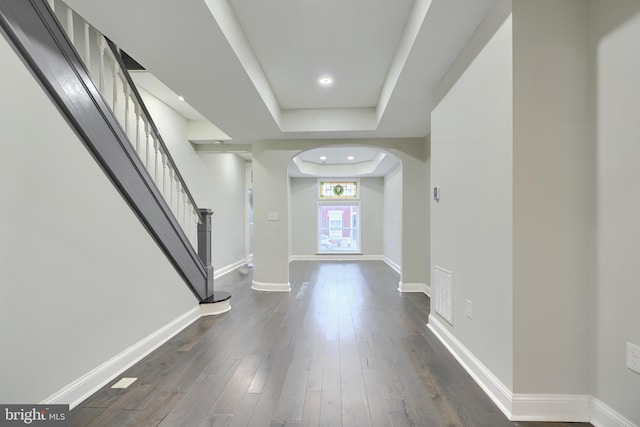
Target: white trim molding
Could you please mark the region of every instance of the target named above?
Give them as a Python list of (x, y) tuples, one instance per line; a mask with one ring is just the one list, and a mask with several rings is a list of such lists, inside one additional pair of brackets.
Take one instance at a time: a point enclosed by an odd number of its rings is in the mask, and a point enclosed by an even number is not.
[(383, 256), (383, 259), (386, 264), (393, 269), (398, 273), (401, 274), (401, 266), (389, 258), (385, 256)]
[(590, 418), (590, 422), (596, 427), (638, 427), (638, 426), (595, 397), (591, 397)]
[(41, 404), (69, 404), (71, 410), (72, 409), (152, 352), (178, 333), (195, 321), (200, 317), (200, 308), (197, 306), (187, 312), (136, 343), (106, 362), (77, 379), (42, 401)]
[(442, 343), (510, 421), (570, 422), (589, 422), (596, 427), (639, 427), (604, 403), (591, 395), (523, 394), (515, 394), (506, 386), (459, 341), (436, 316), (430, 314), (427, 326)]
[(290, 283), (272, 283), (260, 282), (253, 280), (251, 288), (256, 291), (275, 292), (290, 292), (291, 290)]
[(403, 283), (401, 280), (399, 283), (398, 291), (404, 293), (421, 292), (429, 296), (431, 295), (431, 290), (430, 286), (425, 283)]
[(548, 395), (534, 394), (530, 395), (522, 394), (514, 394), (512, 398), (512, 403), (511, 420), (513, 421), (564, 422), (589, 422), (590, 402), (590, 396), (586, 395)]
[(243, 259), (236, 261), (236, 262), (221, 268), (214, 271), (214, 279), (216, 279), (220, 277), (233, 271), (234, 270), (246, 265), (246, 261)]
[(469, 374), (505, 415), (510, 420), (512, 420), (512, 407), (513, 395), (511, 391), (444, 326), (436, 316), (430, 313), (427, 326), (449, 351)]
[(230, 298), (219, 302), (213, 303), (200, 304), (200, 316), (206, 316), (217, 315), (225, 313), (230, 311), (231, 307), (230, 302)]
[(384, 257), (381, 255), (379, 255), (347, 254), (349, 253), (342, 254), (338, 253), (332, 254), (320, 254), (304, 255), (291, 255), (289, 258), (289, 262), (296, 261), (384, 261)]

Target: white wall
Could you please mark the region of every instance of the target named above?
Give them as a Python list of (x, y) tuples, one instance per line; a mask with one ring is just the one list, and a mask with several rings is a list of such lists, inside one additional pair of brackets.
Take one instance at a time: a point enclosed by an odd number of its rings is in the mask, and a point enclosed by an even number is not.
[[(291, 230), (292, 244), (291, 251), (293, 256), (311, 256), (317, 253), (317, 178), (291, 178)], [(360, 197), (361, 251), (363, 255), (381, 256), (383, 252), (384, 200), (384, 187), (383, 178), (362, 177), (360, 181)]]
[(401, 241), (402, 249), (402, 263), (400, 287), (404, 289), (417, 286), (428, 293), (430, 264), (430, 209), (429, 205), (430, 185), (429, 177), (430, 171), (430, 139), (426, 137), (422, 146), (422, 151), (416, 155), (397, 154), (402, 162), (402, 237)]
[(593, 190), (594, 178), (592, 148), (588, 133), (589, 75), (588, 70), (589, 10), (588, 3), (582, 0), (519, 0), (513, 2), (513, 52), (514, 119), (513, 176), (514, 344), (514, 393), (585, 394), (589, 389), (588, 325), (589, 316), (586, 309), (593, 278)]
[(245, 161), (234, 153), (197, 153), (187, 139), (187, 120), (171, 108), (142, 89), (139, 90), (148, 109), (198, 206), (213, 210), (212, 261), (216, 272), (245, 260), (245, 180), (246, 174)]
[(292, 236), (291, 241), (291, 252), (292, 256), (313, 256), (317, 251), (317, 180), (314, 178), (290, 178), (291, 200), (291, 232)]
[(594, 213), (597, 220), (597, 287), (593, 295), (593, 302), (589, 309), (590, 333), (593, 337), (593, 395), (640, 426), (640, 375), (625, 368), (625, 346), (628, 341), (640, 346), (640, 311), (637, 306), (640, 299), (640, 264), (637, 259), (640, 252), (640, 169), (637, 162), (640, 157), (640, 53), (637, 47), (640, 39), (640, 3), (636, 1), (614, 0), (593, 0), (591, 4), (592, 58), (592, 92), (594, 96), (593, 123), (592, 132), (596, 139), (597, 169), (597, 209)]
[(383, 247), (383, 254), (388, 260), (399, 268), (402, 264), (402, 193), (403, 189), (402, 176), (402, 169), (400, 163), (398, 166), (384, 177), (384, 184)]
[[(432, 113), (431, 154), (431, 185), (441, 188), (440, 202), (431, 201), (431, 270), (438, 266), (453, 272), (454, 323), (450, 330), (464, 345), (508, 387), (513, 386), (512, 287), (512, 135), (512, 52), (511, 19), (506, 17), (509, 9), (496, 9), (496, 16), (484, 23), (472, 43), (442, 83), (448, 86), (440, 89), (444, 96)], [(465, 302), (468, 298), (473, 304), (473, 320), (465, 317)], [(433, 298), (431, 309), (435, 313)], [(452, 79), (456, 84), (448, 85)]]
[[(289, 161), (299, 152), (330, 145), (344, 145), (353, 146), (354, 140), (286, 140), (284, 141), (263, 141), (253, 145), (253, 163), (255, 219), (254, 278), (255, 282), (265, 283), (273, 290), (280, 290), (288, 284), (289, 233), (288, 220), (291, 206), (289, 204), (289, 179), (287, 174)], [(426, 283), (428, 276), (429, 255), (428, 250), (429, 244), (428, 173), (429, 175), (428, 141), (423, 138), (400, 138), (396, 139), (364, 139), (356, 141), (362, 145), (378, 147), (398, 157), (402, 162), (403, 182), (412, 182), (411, 191), (403, 191), (402, 250), (403, 255), (402, 278), (407, 283)], [(267, 212), (280, 212), (280, 221), (267, 221)], [(380, 247), (378, 254), (382, 254), (383, 237), (381, 233), (379, 242), (374, 244)], [(384, 200), (380, 205), (380, 212), (384, 212)], [(380, 191), (385, 191), (382, 181)], [(301, 247), (296, 243), (296, 250)]]
[(4, 78), (0, 80), (0, 96), (8, 102), (0, 102), (0, 126), (4, 143), (0, 144), (0, 179), (4, 183), (0, 190), (0, 341), (2, 345), (0, 369), (0, 401), (4, 403), (38, 402), (105, 362), (140, 340), (196, 306), (196, 299), (83, 145), (3, 38), (0, 36), (0, 53)]

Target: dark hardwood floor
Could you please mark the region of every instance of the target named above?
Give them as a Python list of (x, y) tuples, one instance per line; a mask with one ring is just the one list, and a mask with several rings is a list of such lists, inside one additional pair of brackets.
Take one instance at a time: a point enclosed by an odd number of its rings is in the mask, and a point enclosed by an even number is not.
[(380, 261), (358, 262), (292, 262), (290, 269), (291, 293), (266, 293), (251, 290), (251, 274), (243, 276), (236, 271), (216, 281), (216, 289), (232, 291), (232, 310), (220, 316), (201, 318), (122, 375), (139, 379), (127, 389), (110, 389), (111, 383), (71, 411), (71, 426), (178, 426), (193, 427), (216, 426), (322, 426), (339, 427), (462, 426), (493, 427), (510, 426), (543, 427), (570, 425), (577, 427), (589, 424), (510, 423), (425, 326), (429, 312), (429, 298), (422, 294), (402, 294), (397, 291), (399, 275)]

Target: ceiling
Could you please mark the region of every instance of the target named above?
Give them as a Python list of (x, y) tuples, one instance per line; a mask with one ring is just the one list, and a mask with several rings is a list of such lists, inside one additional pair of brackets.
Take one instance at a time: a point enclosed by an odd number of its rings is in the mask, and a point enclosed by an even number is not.
[(334, 177), (353, 177), (384, 176), (398, 166), (400, 162), (398, 158), (392, 154), (374, 148), (359, 146), (341, 146), (329, 146), (305, 151), (297, 155), (289, 165), (289, 175), (293, 177), (307, 177), (311, 176)]
[[(224, 144), (253, 144), (262, 140), (311, 139), (346, 139), (424, 137), (429, 133), (433, 90), (480, 24), (496, 0), (138, 0), (115, 0), (103, 1), (65, 0), (70, 6), (134, 58), (175, 94), (180, 94), (195, 111), (219, 128), (221, 134), (228, 137)], [(329, 75), (334, 81), (327, 87), (318, 85), (318, 79)]]

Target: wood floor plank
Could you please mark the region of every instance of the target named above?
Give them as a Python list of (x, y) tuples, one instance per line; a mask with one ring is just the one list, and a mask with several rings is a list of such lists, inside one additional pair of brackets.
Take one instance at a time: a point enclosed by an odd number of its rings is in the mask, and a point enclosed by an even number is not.
[(373, 427), (392, 427), (391, 421), (389, 417), (389, 412), (377, 371), (373, 369), (363, 369), (363, 376), (369, 407), (371, 423)]
[[(201, 318), (121, 375), (139, 378), (129, 389), (112, 389), (105, 387), (70, 412), (70, 425), (74, 427), (163, 427), (186, 426), (268, 427), (272, 426), (387, 427), (411, 426), (448, 427), (569, 427), (564, 423), (510, 423), (427, 327), (430, 300), (426, 295), (398, 293), (399, 275), (384, 263), (377, 261), (297, 261), (290, 264), (291, 293), (258, 292), (251, 290), (252, 272), (246, 275), (233, 272), (216, 280), (216, 289), (232, 292), (233, 309), (226, 314)], [(587, 427), (591, 424), (577, 423), (570, 427)]]
[(337, 427), (342, 426), (342, 400), (340, 382), (340, 355), (339, 342), (336, 340), (326, 342), (325, 355), (325, 363), (323, 373), (322, 396), (319, 425), (325, 427)]
[(339, 338), (340, 352), (340, 378), (342, 414), (342, 423), (347, 426), (351, 425), (370, 426), (370, 414), (363, 376), (351, 313), (339, 315), (339, 320), (340, 340)]
[(236, 413), (234, 415), (230, 427), (245, 427), (248, 425), (257, 404), (259, 396), (258, 394), (245, 394)]
[(321, 392), (315, 391), (307, 391), (305, 395), (305, 401), (303, 411), (303, 415), (301, 423), (301, 427), (318, 427), (320, 420), (320, 414), (322, 397)]

